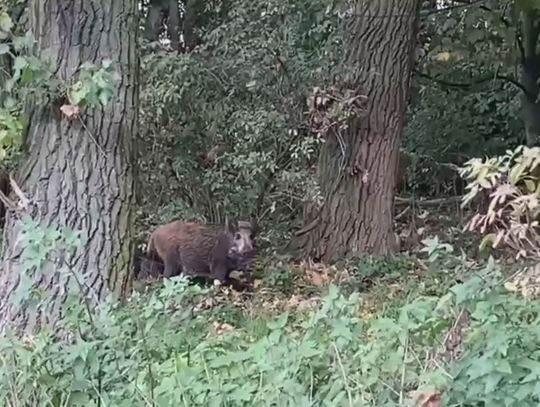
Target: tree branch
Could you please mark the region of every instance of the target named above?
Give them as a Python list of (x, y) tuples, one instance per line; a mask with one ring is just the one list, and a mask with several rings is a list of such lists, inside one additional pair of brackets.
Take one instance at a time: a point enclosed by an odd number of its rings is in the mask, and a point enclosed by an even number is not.
[(477, 78), (471, 82), (465, 83), (453, 82), (431, 76), (431, 75), (421, 72), (415, 69), (414, 72), (416, 74), (420, 77), (425, 78), (442, 85), (450, 87), (459, 88), (469, 88), (476, 85), (493, 80), (500, 80), (508, 82), (512, 84), (523, 92), (527, 97), (531, 96), (529, 92), (524, 85), (514, 78), (496, 73), (497, 74), (489, 74), (482, 77)]
[(482, 3), (486, 2), (488, 0), (475, 0), (473, 1), (463, 2), (460, 4), (454, 5), (439, 9), (432, 9), (427, 11), (423, 11), (419, 14), (423, 17), (431, 15), (448, 11), (458, 9), (479, 5)]

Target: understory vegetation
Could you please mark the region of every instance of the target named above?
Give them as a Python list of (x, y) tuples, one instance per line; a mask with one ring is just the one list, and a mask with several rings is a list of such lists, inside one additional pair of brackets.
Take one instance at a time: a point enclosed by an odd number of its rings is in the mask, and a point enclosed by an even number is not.
[(306, 264), (291, 265), (286, 259), (269, 261), (259, 266), (254, 292), (239, 292), (225, 288), (205, 288), (181, 278), (164, 281), (163, 286), (141, 287), (124, 306), (108, 301), (98, 309), (90, 309), (76, 301), (70, 302), (65, 320), (77, 335), (59, 343), (48, 330), (19, 341), (8, 337), (0, 341), (2, 370), (0, 394), (13, 405), (100, 405), (117, 406), (174, 405), (295, 406), (388, 405), (434, 406), (451, 405), (484, 405), (535, 406), (538, 402), (539, 315), (540, 305), (529, 297), (518, 294), (517, 283), (507, 284), (507, 273), (493, 257), (480, 264), (461, 254), (455, 253), (452, 246), (434, 239), (426, 241), (417, 263), (404, 255), (388, 261), (372, 259), (331, 268), (313, 268)]
[[(197, 284), (183, 277), (154, 281), (133, 278), (133, 293), (120, 301), (113, 295), (97, 306), (89, 300), (93, 292), (83, 277), (66, 262), (58, 262), (84, 244), (77, 231), (61, 225), (42, 225), (27, 213), (19, 217), (22, 273), (11, 300), (37, 312), (48, 295), (35, 281), (54, 281), (65, 294), (60, 331), (55, 325), (21, 338), (9, 332), (0, 339), (0, 398), (6, 406), (115, 406), (292, 406), (531, 407), (540, 405), (540, 200), (540, 148), (530, 143), (529, 124), (522, 99), (523, 89), (515, 78), (516, 38), (522, 22), (497, 1), (423, 2), (414, 72), (401, 149), (394, 223), (400, 242), (400, 253), (384, 257), (347, 258), (330, 265), (300, 258), (292, 242), (306, 208), (322, 206), (316, 168), (327, 122), (340, 123), (351, 100), (335, 83), (349, 74), (343, 66), (343, 3), (329, 0), (214, 1), (205, 2), (190, 23), (196, 47), (179, 53), (140, 38), (140, 91), (137, 159), (138, 199), (133, 234), (142, 249), (152, 228), (174, 220), (213, 222), (248, 217), (258, 220), (258, 254), (250, 290)], [(32, 54), (33, 39), (13, 21), (16, 2), (0, 0), (0, 56), (11, 55), (16, 62), (0, 93), (0, 154), (6, 169), (20, 165), (24, 102), (48, 92), (63, 101), (62, 113), (72, 120), (84, 107), (106, 105), (113, 97), (110, 83), (118, 80), (109, 61), (100, 66), (84, 65), (80, 80), (65, 84), (52, 80), (52, 68)], [(533, 0), (520, 6), (540, 27), (540, 9)], [(330, 98), (337, 107), (324, 117), (312, 101)], [(195, 8), (192, 0), (180, 4)]]

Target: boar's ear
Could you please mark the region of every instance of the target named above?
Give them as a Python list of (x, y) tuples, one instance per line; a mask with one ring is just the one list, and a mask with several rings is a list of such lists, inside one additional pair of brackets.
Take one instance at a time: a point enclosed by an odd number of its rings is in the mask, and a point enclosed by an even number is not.
[(252, 233), (255, 235), (258, 233), (258, 226), (255, 218), (252, 218), (249, 222)]
[(252, 235), (256, 235), (257, 233), (257, 227), (256, 222), (252, 219), (253, 220), (245, 221), (238, 221), (238, 227), (241, 229), (246, 229), (250, 231)]
[(235, 233), (238, 228), (238, 225), (236, 221), (227, 217), (226, 216), (225, 223), (225, 230), (232, 233)]
[(250, 220), (250, 226), (253, 234), (257, 234), (258, 232), (258, 230), (257, 217), (253, 216)]
[(256, 218), (253, 218), (250, 223), (251, 223), (251, 226), (253, 234), (258, 234), (259, 229), (258, 225), (256, 221)]

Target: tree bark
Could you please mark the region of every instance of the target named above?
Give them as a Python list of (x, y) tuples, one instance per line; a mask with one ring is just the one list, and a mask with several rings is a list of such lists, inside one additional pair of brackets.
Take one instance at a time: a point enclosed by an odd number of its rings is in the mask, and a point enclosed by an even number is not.
[(384, 255), (392, 253), (397, 249), (395, 236), (393, 232), (393, 205), (400, 140), (403, 130), (418, 22), (420, 0), (356, 0), (351, 3), (346, 23), (345, 64), (340, 69), (352, 73), (354, 85), (360, 93), (366, 95), (365, 117), (355, 117), (350, 121), (348, 129), (339, 132), (339, 137), (328, 137), (321, 150), (317, 172), (323, 200), (322, 208), (317, 211), (309, 211), (304, 215), (306, 227), (297, 233), (297, 244), (305, 255), (324, 262), (330, 262), (348, 256), (361, 256), (365, 254)]
[[(82, 63), (89, 62), (99, 65), (103, 59), (111, 59), (121, 78), (116, 82), (113, 99), (104, 107), (88, 108), (82, 111), (80, 119), (70, 120), (61, 114), (58, 99), (52, 98), (44, 103), (29, 103), (27, 110), (28, 125), (25, 140), (26, 160), (17, 175), (17, 182), (32, 204), (34, 220), (44, 227), (64, 227), (80, 232), (83, 245), (63, 258), (54, 259), (59, 264), (68, 266), (67, 278), (57, 273), (32, 276), (34, 285), (45, 292), (42, 301), (31, 307), (25, 302), (21, 304), (14, 300), (14, 292), (19, 286), (21, 273), (30, 273), (21, 256), (24, 249), (19, 241), (21, 234), (21, 226), (16, 213), (9, 213), (6, 224), (4, 262), (3, 270), (0, 274), (0, 331), (8, 329), (21, 333), (32, 333), (44, 326), (54, 326), (62, 317), (62, 308), (68, 295), (79, 294), (88, 305), (97, 304), (110, 294), (117, 298), (129, 292), (132, 282), (132, 264), (134, 244), (133, 222), (135, 193), (134, 175), (135, 141), (138, 128), (138, 110), (137, 0), (131, 0), (32, 0), (30, 4), (30, 22), (40, 56), (56, 63), (56, 75), (63, 81), (70, 84)], [(70, 287), (81, 287), (80, 292), (74, 293)]]
[(200, 23), (201, 15), (204, 9), (204, 2), (197, 0), (186, 0), (185, 13), (183, 24), (183, 30), (184, 42), (186, 51), (190, 51), (198, 45), (200, 40), (195, 33), (195, 29), (198, 25)]
[(522, 99), (523, 118), (525, 122), (527, 145), (531, 147), (540, 145), (540, 76), (540, 53), (537, 46), (540, 35), (540, 13), (534, 9), (523, 11), (520, 23), (521, 41), (518, 37), (518, 43), (520, 44), (522, 81), (524, 92)]

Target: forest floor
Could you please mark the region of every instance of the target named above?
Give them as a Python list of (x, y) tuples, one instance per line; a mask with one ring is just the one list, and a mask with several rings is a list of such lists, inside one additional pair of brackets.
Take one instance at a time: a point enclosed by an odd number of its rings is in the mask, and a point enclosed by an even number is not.
[[(523, 381), (529, 372), (523, 370), (523, 355), (538, 354), (540, 306), (499, 289), (512, 269), (505, 264), (500, 266), (476, 249), (479, 238), (462, 233), (465, 216), (457, 216), (453, 209), (434, 208), (422, 211), (399, 226), (401, 235), (409, 238), (411, 252), (385, 259), (368, 258), (330, 266), (290, 261), (289, 257), (267, 252), (258, 259), (251, 290), (238, 291), (226, 286), (203, 286), (179, 277), (139, 286), (127, 304), (93, 310), (73, 308), (68, 319), (81, 335), (70, 342), (60, 343), (45, 334), (21, 346), (0, 343), (0, 349), (12, 363), (4, 365), (6, 381), (0, 380), (0, 393), (22, 405), (31, 405), (53, 393), (60, 401), (76, 397), (80, 405), (99, 405), (91, 400), (108, 400), (104, 405), (157, 406), (389, 406), (442, 407), (480, 400), (490, 406), (518, 395), (510, 379), (520, 372)], [(522, 400), (536, 400), (536, 391), (533, 385), (509, 406), (533, 405)], [(491, 387), (494, 379), (503, 384), (496, 391)], [(34, 383), (32, 392), (27, 392), (27, 383)], [(415, 224), (415, 233), (410, 234), (410, 225)]]

